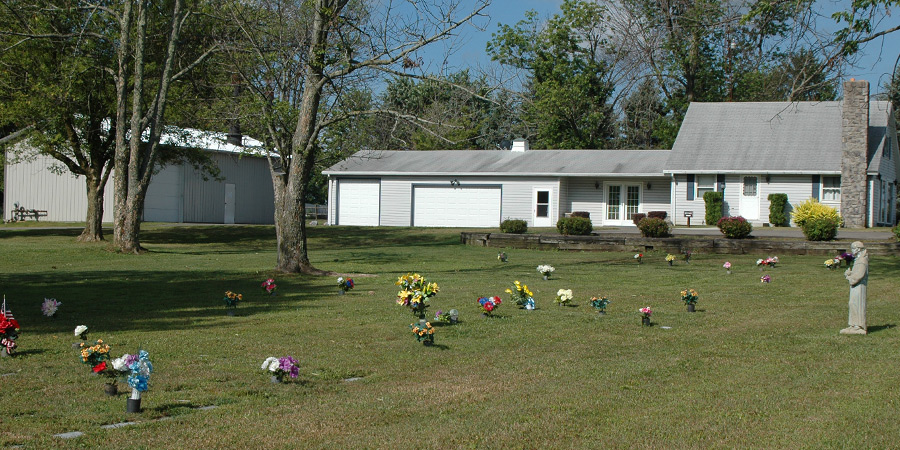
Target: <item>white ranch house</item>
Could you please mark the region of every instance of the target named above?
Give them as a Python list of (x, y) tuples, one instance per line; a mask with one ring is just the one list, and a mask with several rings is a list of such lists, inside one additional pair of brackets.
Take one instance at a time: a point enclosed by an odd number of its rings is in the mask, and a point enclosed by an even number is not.
[[(253, 149), (262, 149), (262, 142), (243, 136), (241, 147), (227, 142), (225, 133), (213, 133), (187, 129), (180, 131), (179, 136), (187, 132), (192, 146), (206, 150), (220, 170), (221, 180), (205, 179), (199, 171), (190, 165), (176, 164), (166, 166), (153, 176), (146, 196), (143, 219), (149, 222), (274, 224), (274, 196), (268, 164), (265, 158), (248, 154)], [(85, 179), (71, 174), (68, 170), (56, 171), (50, 168), (62, 165), (50, 156), (33, 155), (20, 161), (12, 161), (8, 156), (5, 170), (4, 217), (10, 218), (15, 204), (27, 209), (46, 210), (48, 215), (40, 220), (61, 221), (84, 221), (87, 209)], [(104, 192), (104, 222), (113, 222), (113, 192), (115, 173), (108, 182)], [(183, 142), (180, 137), (163, 135), (162, 142), (177, 145)]]
[(845, 100), (838, 102), (691, 103), (672, 150), (529, 150), (527, 142), (517, 140), (510, 151), (362, 151), (324, 171), (329, 176), (329, 224), (375, 226), (496, 227), (504, 218), (525, 219), (531, 227), (552, 227), (560, 217), (575, 211), (589, 211), (594, 226), (632, 226), (632, 214), (664, 210), (676, 224), (687, 224), (686, 212), (692, 213), (692, 224), (702, 224), (704, 214), (703, 192), (723, 191), (726, 215), (743, 216), (758, 226), (768, 222), (769, 193), (786, 193), (790, 207), (812, 197), (839, 209), (849, 227), (891, 225), (896, 222), (897, 177), (900, 160), (890, 102), (870, 101), (868, 82), (851, 80), (844, 84)]

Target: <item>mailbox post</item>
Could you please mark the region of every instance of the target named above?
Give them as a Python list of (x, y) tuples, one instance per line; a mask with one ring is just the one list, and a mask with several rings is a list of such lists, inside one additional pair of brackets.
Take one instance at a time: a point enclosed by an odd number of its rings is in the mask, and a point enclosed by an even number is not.
[(684, 211), (684, 217), (688, 218), (687, 219), (687, 225), (689, 229), (691, 225), (691, 218), (693, 215), (693, 211)]

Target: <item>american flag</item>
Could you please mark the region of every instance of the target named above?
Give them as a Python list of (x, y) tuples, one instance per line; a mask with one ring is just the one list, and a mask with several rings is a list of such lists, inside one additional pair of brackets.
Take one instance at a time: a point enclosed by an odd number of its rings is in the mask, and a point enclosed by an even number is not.
[(2, 307), (0, 307), (0, 312), (1, 312), (6, 316), (7, 320), (12, 320), (14, 319), (13, 315), (11, 311), (7, 309), (5, 296), (4, 294)]

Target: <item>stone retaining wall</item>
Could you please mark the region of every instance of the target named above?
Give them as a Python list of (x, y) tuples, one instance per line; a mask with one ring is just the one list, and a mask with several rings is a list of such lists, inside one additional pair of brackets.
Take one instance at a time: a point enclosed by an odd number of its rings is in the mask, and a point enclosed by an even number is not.
[[(501, 248), (523, 248), (547, 250), (608, 251), (618, 251), (641, 252), (655, 250), (676, 253), (686, 250), (702, 253), (736, 254), (769, 253), (803, 255), (807, 254), (832, 255), (849, 250), (850, 242), (844, 241), (823, 242), (780, 240), (745, 239), (737, 240), (718, 238), (646, 238), (635, 236), (568, 236), (553, 234), (516, 234), (494, 233), (462, 232), (461, 243), (468, 245)], [(870, 254), (900, 256), (900, 242), (865, 242)]]

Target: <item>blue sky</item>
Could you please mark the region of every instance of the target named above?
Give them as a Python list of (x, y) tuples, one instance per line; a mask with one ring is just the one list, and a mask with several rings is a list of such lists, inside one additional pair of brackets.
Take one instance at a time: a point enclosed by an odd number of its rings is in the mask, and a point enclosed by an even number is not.
[[(488, 18), (481, 18), (478, 23), (485, 31), (476, 31), (470, 27), (460, 35), (462, 45), (449, 57), (448, 64), (455, 69), (461, 69), (475, 64), (486, 65), (491, 62), (485, 52), (485, 47), (492, 34), (498, 30), (499, 24), (514, 24), (523, 19), (526, 11), (531, 10), (537, 11), (540, 17), (547, 17), (558, 12), (563, 0), (494, 0), (487, 10)], [(900, 30), (879, 39), (869, 42), (862, 48), (860, 61), (857, 66), (847, 71), (847, 78), (863, 79), (870, 82), (873, 94), (879, 92), (879, 86), (889, 80), (900, 51)], [(438, 47), (420, 55), (425, 59), (425, 64), (434, 67), (440, 66), (443, 48)], [(830, 0), (820, 0), (821, 7), (830, 10), (838, 10), (849, 4), (849, 0), (840, 1)], [(833, 26), (833, 20), (826, 17), (824, 25)], [(427, 59), (434, 54), (432, 61)]]

